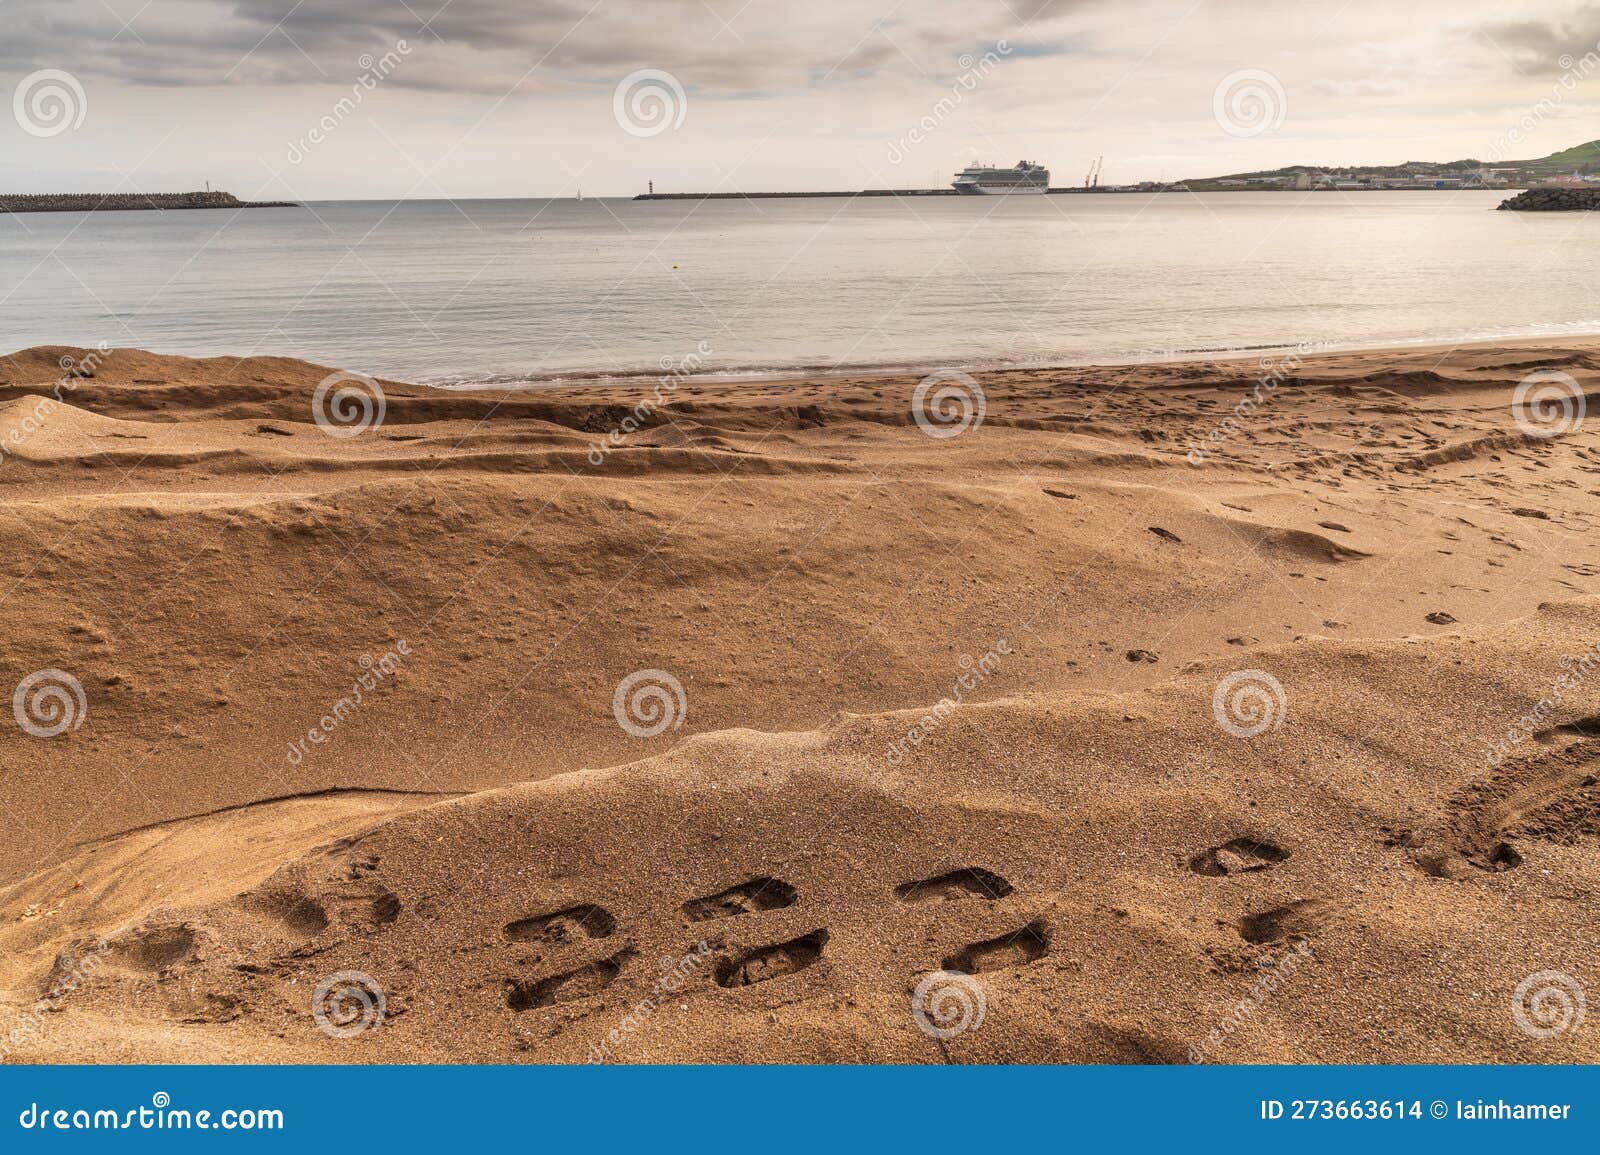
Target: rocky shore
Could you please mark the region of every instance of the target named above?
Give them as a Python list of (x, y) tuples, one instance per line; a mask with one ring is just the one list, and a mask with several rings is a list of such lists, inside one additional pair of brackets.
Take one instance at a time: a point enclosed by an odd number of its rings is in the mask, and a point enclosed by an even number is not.
[(1520, 211), (1589, 211), (1600, 209), (1600, 188), (1550, 187), (1540, 187), (1527, 190), (1504, 201), (1498, 206), (1499, 210)]
[(218, 191), (163, 194), (42, 194), (0, 195), (0, 212), (24, 213), (31, 212), (72, 212), (150, 210), (224, 209), (275, 207), (300, 207), (292, 202), (243, 202), (230, 193)]

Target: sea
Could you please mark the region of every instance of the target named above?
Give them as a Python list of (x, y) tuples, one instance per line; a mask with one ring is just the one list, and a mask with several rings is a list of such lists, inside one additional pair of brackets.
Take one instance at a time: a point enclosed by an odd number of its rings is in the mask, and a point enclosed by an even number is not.
[(1140, 362), (1289, 348), (1331, 349), (1600, 333), (1600, 215), (1495, 212), (1503, 193), (1471, 191), (1089, 194), (1010, 197), (842, 198), (631, 201), (627, 199), (333, 201), (247, 210), (0, 215), (0, 345), (7, 351), (38, 344), (133, 346), (169, 353), (285, 355), (383, 377), (454, 386), (549, 385), (656, 375), (745, 377)]

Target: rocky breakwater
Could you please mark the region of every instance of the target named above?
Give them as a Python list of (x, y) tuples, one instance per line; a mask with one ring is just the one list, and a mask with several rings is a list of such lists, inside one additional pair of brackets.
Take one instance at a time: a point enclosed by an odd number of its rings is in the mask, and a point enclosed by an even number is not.
[(230, 193), (219, 191), (199, 191), (184, 193), (137, 193), (39, 194), (0, 195), (0, 212), (72, 212), (150, 210), (224, 209), (272, 207), (299, 207), (291, 202), (243, 202)]
[(1497, 207), (1501, 210), (1518, 211), (1585, 211), (1600, 210), (1600, 187), (1547, 186), (1529, 189), (1504, 201)]

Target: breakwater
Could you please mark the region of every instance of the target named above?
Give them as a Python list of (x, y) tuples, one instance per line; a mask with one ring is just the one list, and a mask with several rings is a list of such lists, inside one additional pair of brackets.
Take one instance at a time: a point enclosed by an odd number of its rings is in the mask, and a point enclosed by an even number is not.
[[(848, 191), (701, 192), (663, 193), (645, 193), (636, 195), (633, 199), (637, 201), (666, 200), (733, 200), (890, 197), (912, 198), (961, 195), (952, 188), (929, 189), (875, 189)], [(1159, 189), (1141, 189), (1102, 186), (1093, 188), (1067, 187), (1053, 187), (1043, 190), (1050, 194), (1103, 193), (1146, 191), (1164, 191)]]
[(33, 212), (79, 212), (102, 211), (227, 209), (274, 207), (300, 207), (292, 202), (242, 202), (231, 193), (216, 191), (183, 193), (96, 193), (74, 194), (0, 194), (0, 212), (24, 213)]
[(1516, 211), (1589, 211), (1600, 210), (1600, 188), (1564, 187), (1547, 186), (1530, 189), (1504, 201), (1497, 207), (1501, 210)]

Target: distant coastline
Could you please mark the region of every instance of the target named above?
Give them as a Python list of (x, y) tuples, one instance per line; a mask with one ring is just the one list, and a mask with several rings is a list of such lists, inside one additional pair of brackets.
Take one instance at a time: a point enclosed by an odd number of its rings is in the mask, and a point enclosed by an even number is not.
[[(1444, 162), (1410, 161), (1397, 165), (1302, 165), (1172, 181), (1145, 181), (1127, 184), (1102, 183), (1098, 160), (1081, 185), (1051, 187), (1043, 190), (1050, 194), (1229, 192), (1322, 192), (1504, 190), (1534, 189), (1552, 183), (1600, 186), (1600, 139), (1534, 159), (1484, 161), (1472, 158)], [(911, 197), (958, 195), (953, 188), (744, 193), (732, 192), (643, 193), (634, 200), (695, 200), (798, 198)]]
[(230, 193), (218, 191), (200, 191), (184, 193), (120, 194), (40, 194), (0, 195), (0, 212), (16, 213), (223, 209), (286, 207), (301, 207), (295, 202), (243, 202)]
[[(636, 194), (632, 199), (636, 201), (846, 198), (890, 197), (909, 198), (960, 196), (953, 188), (938, 189), (893, 189), (739, 192), (669, 192)], [(1321, 187), (1299, 190), (1275, 185), (1257, 186), (1194, 187), (1191, 183), (1157, 184), (1146, 183), (1137, 185), (1082, 187), (1052, 187), (1043, 191), (1050, 195), (1082, 194), (1095, 195), (1206, 192), (1281, 192), (1475, 191), (1470, 189), (1411, 186), (1385, 188), (1379, 187), (1331, 188)]]

